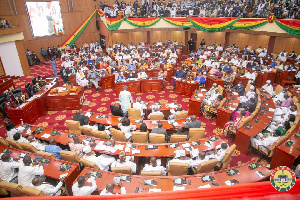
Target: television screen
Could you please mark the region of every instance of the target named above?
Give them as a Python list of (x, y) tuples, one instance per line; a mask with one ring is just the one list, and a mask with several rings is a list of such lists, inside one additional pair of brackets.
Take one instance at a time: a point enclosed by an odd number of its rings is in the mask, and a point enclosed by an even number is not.
[(64, 33), (63, 24), (61, 13), (61, 9), (60, 6), (59, 1), (51, 1), (45, 2), (25, 2), (26, 7), (30, 22), (33, 37), (38, 37), (55, 35), (62, 34)]

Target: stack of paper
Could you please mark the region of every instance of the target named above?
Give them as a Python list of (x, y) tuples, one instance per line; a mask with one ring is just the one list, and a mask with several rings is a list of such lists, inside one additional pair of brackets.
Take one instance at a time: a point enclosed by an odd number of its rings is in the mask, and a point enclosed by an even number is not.
[(60, 175), (60, 180), (62, 178), (63, 179), (67, 177), (68, 175), (68, 173), (65, 173)]
[(116, 147), (115, 148), (118, 150), (122, 151), (124, 149), (124, 145), (118, 144), (114, 146)]
[(139, 154), (140, 152), (140, 150), (136, 149), (132, 149), (132, 154)]
[(173, 191), (176, 191), (185, 190), (185, 186), (173, 186)]
[(46, 133), (45, 134), (40, 137), (46, 138), (48, 138), (52, 135)]
[(149, 190), (149, 194), (151, 192), (161, 192), (161, 189), (154, 188), (150, 188)]
[(209, 184), (205, 184), (207, 185), (200, 186), (197, 188), (211, 188), (211, 185)]

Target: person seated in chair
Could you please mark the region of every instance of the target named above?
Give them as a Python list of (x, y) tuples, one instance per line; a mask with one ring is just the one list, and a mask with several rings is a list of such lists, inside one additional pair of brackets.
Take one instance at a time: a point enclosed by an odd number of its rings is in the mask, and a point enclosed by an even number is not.
[(87, 79), (88, 79), (90, 83), (94, 85), (97, 91), (99, 91), (100, 87), (99, 87), (98, 83), (100, 80), (100, 74), (93, 69), (87, 74)]
[(93, 151), (92, 151), (91, 147), (87, 145), (88, 146), (85, 146), (83, 150), (84, 154), (83, 159), (87, 160), (94, 163), (98, 166), (100, 170), (108, 171), (111, 164), (116, 161), (114, 157), (106, 155), (107, 154), (101, 154), (100, 156), (96, 156), (95, 152)]
[[(97, 184), (94, 177), (90, 177), (92, 176), (88, 173), (87, 174), (83, 176), (79, 176), (77, 179), (77, 181), (72, 187), (73, 196), (82, 196), (91, 195), (96, 189), (97, 191)], [(85, 186), (86, 180), (86, 178), (88, 178), (87, 182), (93, 184), (90, 186)]]
[(169, 119), (174, 119), (175, 118), (175, 114), (178, 113), (185, 112), (183, 111), (181, 106), (178, 106), (176, 110), (172, 109), (170, 109), (171, 115), (169, 115)]
[(151, 133), (164, 134), (165, 136), (165, 141), (168, 142), (169, 140), (166, 130), (167, 129), (162, 128), (163, 124), (159, 121), (157, 125), (157, 128), (153, 128)]
[(200, 163), (205, 162), (209, 160), (208, 156), (206, 156), (206, 153), (202, 151), (200, 151), (197, 149), (198, 150), (193, 150), (191, 154), (192, 159), (191, 160), (191, 164), (192, 166), (195, 170), (195, 172), (197, 168)]
[(39, 151), (45, 151), (45, 147), (46, 145), (38, 140), (39, 139), (36, 139), (32, 136), (31, 135), (27, 137), (27, 139), (31, 145), (35, 147), (35, 149), (37, 149)]
[(134, 163), (131, 159), (127, 159), (126, 156), (126, 154), (123, 150), (119, 155), (119, 159), (111, 164), (111, 167), (130, 167), (133, 174), (137, 173), (136, 172), (136, 167), (137, 169), (136, 163)]
[(1, 170), (0, 173), (0, 177), (2, 181), (10, 182), (13, 183), (17, 183), (18, 174), (16, 170), (18, 168), (19, 168), (20, 163), (16, 161), (20, 160), (17, 158), (12, 159), (10, 155), (10, 153), (6, 152), (1, 156), (0, 165)]
[(261, 133), (257, 134), (254, 138), (253, 136), (250, 141), (251, 141), (251, 145), (252, 147), (256, 146), (260, 148), (262, 148), (259, 146), (261, 146), (265, 147), (262, 149), (265, 150), (264, 148), (268, 148), (273, 145), (273, 144), (276, 140), (280, 138), (281, 134), (280, 130), (275, 130), (275, 134), (272, 136), (268, 136)]
[(76, 115), (73, 115), (73, 121), (79, 121), (80, 122), (80, 126), (83, 126), (84, 122), (84, 118), (89, 118), (87, 116), (83, 115), (83, 113), (79, 110), (77, 110), (76, 113)]
[(25, 128), (21, 126), (17, 128), (15, 128), (15, 124), (14, 126), (13, 122), (9, 121), (7, 123), (6, 121), (6, 126), (7, 136), (8, 138), (13, 139), (14, 134), (17, 133), (21, 133)]
[(16, 133), (13, 135), (13, 139), (19, 143), (22, 143), (20, 142), (25, 143), (31, 143), (24, 137), (22, 137), (20, 133)]
[(215, 149), (215, 158), (219, 161), (221, 161), (225, 155), (226, 152), (229, 148), (228, 144), (224, 143), (220, 144), (222, 145), (217, 145)]
[(141, 116), (145, 114), (144, 113), (143, 110), (146, 109), (147, 109), (147, 105), (142, 103), (140, 98), (137, 98), (135, 103), (133, 103), (132, 107), (136, 109), (139, 109), (141, 112)]
[(169, 164), (173, 162), (180, 163), (188, 163), (188, 167), (191, 167), (191, 163), (192, 164), (190, 159), (186, 157), (186, 153), (185, 150), (177, 150), (175, 151), (174, 152), (174, 158), (169, 161), (167, 165), (167, 166), (171, 165)]
[(237, 84), (237, 85), (232, 88), (241, 96), (244, 96), (245, 94), (245, 88), (241, 81)]
[(226, 71), (226, 74), (224, 78), (223, 77), (224, 83), (224, 87), (232, 85), (234, 79), (234, 75), (229, 71)]
[(148, 116), (148, 118), (149, 120), (151, 115), (160, 114), (160, 113), (163, 114), (161, 111), (159, 111), (157, 107), (153, 107), (153, 109), (152, 114), (151, 112)]
[(62, 193), (61, 187), (62, 187), (64, 179), (62, 178), (59, 179), (59, 183), (55, 186), (52, 185), (47, 183), (43, 183), (40, 177), (37, 177), (32, 180), (32, 187), (43, 192), (48, 196), (60, 196)]
[(44, 79), (40, 76), (38, 76), (38, 83), (41, 88), (45, 85), (47, 84), (47, 82), (43, 80)]
[(39, 91), (41, 90), (41, 88), (36, 79), (37, 78), (33, 78), (32, 80), (33, 88), (33, 94), (34, 94)]
[(121, 123), (118, 124), (118, 128), (123, 132), (124, 132), (125, 136), (127, 140), (127, 141), (132, 139), (131, 131), (136, 130), (136, 125), (132, 125), (130, 124), (130, 120), (128, 118), (124, 117)]
[(130, 71), (127, 75), (127, 79), (132, 79), (136, 78), (136, 76), (134, 72), (135, 71)]
[(61, 160), (62, 158), (61, 159), (60, 151), (62, 151), (61, 147), (59, 147), (58, 144), (57, 146), (54, 138), (50, 138), (49, 143), (49, 145), (46, 145), (45, 148), (45, 152), (52, 153), (55, 157), (56, 158)]
[(274, 97), (276, 95), (274, 91), (273, 86), (271, 84), (271, 80), (267, 80), (265, 85), (262, 86), (262, 90), (265, 91), (270, 94), (271, 97)]
[[(114, 188), (114, 183), (107, 183), (106, 186), (106, 188), (100, 192), (100, 195), (111, 195), (118, 194), (113, 192)], [(126, 194), (126, 190), (125, 187), (123, 187), (121, 183), (119, 183), (121, 192), (121, 194)]]
[(121, 72), (116, 78), (115, 82), (118, 83), (122, 82), (126, 82), (126, 79), (124, 75), (123, 76), (123, 72)]
[(186, 122), (184, 128), (200, 128), (201, 126), (201, 121), (197, 121), (197, 117), (194, 115), (192, 115), (191, 118), (191, 120)]
[(70, 150), (76, 153), (77, 154), (79, 159), (83, 157), (83, 149), (85, 146), (82, 142), (77, 136), (73, 136), (73, 142), (69, 143)]
[(138, 73), (138, 78), (141, 79), (147, 79), (148, 77), (148, 76), (143, 69), (142, 71)]
[(155, 157), (151, 157), (150, 160), (150, 164), (146, 164), (144, 168), (143, 167), (142, 171), (159, 171), (161, 172), (161, 176), (166, 176), (166, 168), (162, 166), (157, 165), (157, 159)]

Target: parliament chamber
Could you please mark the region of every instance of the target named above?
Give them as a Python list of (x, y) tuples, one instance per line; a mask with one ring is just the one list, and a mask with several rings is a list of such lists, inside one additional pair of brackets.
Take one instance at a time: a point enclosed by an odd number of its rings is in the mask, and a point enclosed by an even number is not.
[[(34, 37), (31, 25), (21, 24), (20, 19), (27, 21), (26, 1), (16, 2), (20, 14), (9, 16), (10, 12), (0, 16), (9, 19), (15, 27), (0, 30), (0, 50), (10, 50), (1, 39), (14, 42), (20, 64), (13, 70), (8, 70), (7, 65), (15, 65), (3, 58), (6, 54), (0, 52), (0, 109), (2, 118), (0, 124), (0, 167), (8, 166), (0, 175), (0, 197), (33, 198), (25, 196), (50, 196), (65, 199), (91, 199), (95, 198), (142, 199), (180, 199), (223, 199), (240, 198), (259, 199), (285, 196), (271, 185), (277, 167), (284, 166), (292, 169), (294, 182), (289, 192), (291, 200), (299, 198), (300, 148), (299, 144), (300, 96), (300, 56), (294, 58), (292, 53), (300, 55), (300, 38), (281, 28), (284, 21), (269, 23), (267, 19), (247, 18), (251, 23), (266, 22), (250, 29), (237, 29), (240, 25), (249, 26), (247, 20), (239, 22), (241, 18), (219, 17), (213, 18), (196, 16), (133, 18), (126, 18), (126, 12), (110, 19), (103, 9), (98, 9), (98, 2), (69, 1), (60, 1), (65, 33), (44, 37)], [(209, 27), (222, 22), (230, 24), (219, 31), (208, 31)], [(36, 61), (31, 51), (41, 58), (39, 63), (31, 64), (32, 60)], [(203, 25), (206, 19), (214, 25)], [(113, 2), (109, 7), (114, 10)], [(107, 197), (101, 195), (116, 195)]]

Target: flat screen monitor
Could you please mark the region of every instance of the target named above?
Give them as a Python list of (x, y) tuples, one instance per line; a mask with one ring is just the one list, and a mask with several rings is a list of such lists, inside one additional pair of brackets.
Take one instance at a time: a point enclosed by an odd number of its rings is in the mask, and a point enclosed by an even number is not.
[(30, 23), (31, 29), (34, 38), (35, 37), (39, 37), (55, 35), (63, 34), (64, 32), (63, 23), (61, 14), (61, 10), (60, 6), (59, 1), (45, 1), (41, 2), (35, 1), (36, 2), (30, 1), (26, 1), (25, 3)]

